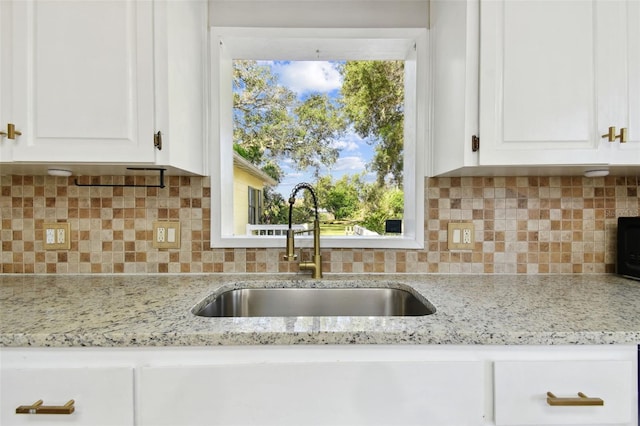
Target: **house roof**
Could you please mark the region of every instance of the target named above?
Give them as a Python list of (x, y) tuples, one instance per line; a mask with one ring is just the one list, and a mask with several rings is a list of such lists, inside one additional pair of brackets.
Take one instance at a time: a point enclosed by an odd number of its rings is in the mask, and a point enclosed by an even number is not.
[(237, 167), (242, 170), (263, 181), (264, 185), (273, 186), (277, 185), (277, 181), (263, 171), (235, 152), (233, 152), (233, 161), (234, 167)]

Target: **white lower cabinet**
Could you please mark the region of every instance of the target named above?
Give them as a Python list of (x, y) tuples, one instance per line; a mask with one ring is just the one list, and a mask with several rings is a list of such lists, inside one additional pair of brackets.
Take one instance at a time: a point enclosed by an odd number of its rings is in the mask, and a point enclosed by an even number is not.
[[(268, 346), (240, 346), (160, 348), (0, 348), (0, 425), (44, 424), (173, 426), (208, 425), (427, 425), (431, 426), (552, 425), (597, 425), (638, 426), (638, 349), (637, 345), (549, 346), (420, 345), (312, 345)], [(63, 405), (72, 398), (75, 402), (75, 412), (70, 415), (15, 414), (16, 407), (42, 400), (44, 405)], [(547, 402), (547, 391), (559, 398), (578, 398), (578, 392), (603, 401), (603, 406), (550, 406)]]
[[(634, 394), (632, 378), (634, 370), (632, 361), (503, 361), (495, 363), (495, 421), (497, 425), (609, 425), (632, 424), (632, 417), (637, 414), (633, 401), (629, 396)], [(547, 392), (551, 392), (553, 397), (548, 401)], [(603, 405), (575, 405), (578, 404), (599, 404)], [(579, 397), (578, 392), (587, 398)]]
[(390, 362), (317, 362), (273, 363), (190, 367), (144, 368), (140, 373), (140, 391), (139, 412), (141, 425), (307, 425), (422, 425), (427, 418), (429, 424), (447, 426), (477, 425), (481, 423), (483, 406), (482, 391), (483, 372), (480, 362)]
[[(21, 425), (43, 425), (60, 424), (98, 426), (125, 426), (134, 424), (133, 368), (1, 368), (0, 373), (0, 424), (4, 426)], [(65, 411), (58, 408), (67, 404), (73, 405), (74, 409), (69, 413), (41, 414), (42, 409), (54, 407), (54, 411)], [(17, 407), (34, 405), (37, 401), (42, 401), (38, 410), (34, 408), (32, 413), (16, 413)]]

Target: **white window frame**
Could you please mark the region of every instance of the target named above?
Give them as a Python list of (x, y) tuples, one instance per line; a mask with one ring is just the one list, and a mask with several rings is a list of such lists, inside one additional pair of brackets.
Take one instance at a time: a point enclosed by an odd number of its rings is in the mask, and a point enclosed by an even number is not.
[[(322, 236), (322, 248), (377, 248), (424, 249), (424, 155), (427, 138), (427, 126), (430, 115), (427, 91), (429, 78), (427, 29), (423, 28), (360, 28), (346, 29), (324, 28), (243, 28), (213, 27), (211, 33), (211, 211), (211, 248), (257, 248), (284, 247), (283, 237), (233, 235), (233, 175), (232, 146), (232, 61), (236, 59), (279, 60), (405, 60), (404, 186), (405, 200), (402, 236)], [(313, 238), (300, 235), (298, 241), (300, 247), (310, 246)]]

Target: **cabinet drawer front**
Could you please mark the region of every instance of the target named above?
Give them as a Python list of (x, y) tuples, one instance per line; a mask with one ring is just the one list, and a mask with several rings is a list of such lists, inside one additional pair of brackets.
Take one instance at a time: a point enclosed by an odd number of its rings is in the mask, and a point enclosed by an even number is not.
[[(120, 426), (133, 425), (133, 370), (129, 368), (94, 368), (30, 369), (0, 369), (0, 422), (3, 426), (20, 425), (69, 424), (75, 425), (106, 426), (118, 425)], [(70, 414), (16, 414), (16, 408), (23, 405), (30, 405), (41, 399), (44, 406), (58, 406), (66, 404), (70, 400), (74, 400), (75, 411)]]
[(483, 416), (483, 372), (480, 362), (353, 362), (319, 363), (274, 363), (188, 367), (155, 367), (143, 368), (140, 373), (139, 402), (140, 425), (164, 425), (296, 425), (421, 425), (425, 424), (461, 426), (481, 424)]
[[(550, 361), (546, 362), (530, 361), (503, 361), (495, 363), (495, 419), (497, 425), (581, 425), (626, 424), (632, 421), (632, 408), (637, 397), (633, 384), (633, 365), (631, 361)], [(558, 398), (577, 398), (578, 391), (591, 398), (601, 398), (605, 403), (601, 406), (552, 406), (547, 403), (547, 392), (551, 392)]]

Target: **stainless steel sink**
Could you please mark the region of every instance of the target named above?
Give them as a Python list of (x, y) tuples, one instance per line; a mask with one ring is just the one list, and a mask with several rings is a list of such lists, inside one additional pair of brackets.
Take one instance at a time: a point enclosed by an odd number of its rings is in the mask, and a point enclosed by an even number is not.
[(435, 307), (425, 299), (417, 297), (409, 291), (394, 288), (249, 288), (229, 290), (207, 299), (196, 306), (192, 311), (195, 315), (207, 317), (276, 317), (299, 316), (423, 316), (435, 313)]

